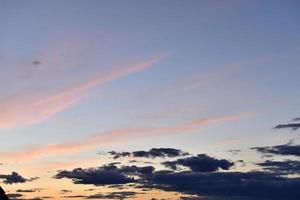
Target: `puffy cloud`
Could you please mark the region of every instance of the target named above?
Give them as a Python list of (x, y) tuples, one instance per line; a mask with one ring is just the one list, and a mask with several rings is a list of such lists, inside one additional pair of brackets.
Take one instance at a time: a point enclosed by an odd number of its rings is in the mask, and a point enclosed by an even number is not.
[(187, 167), (193, 171), (196, 172), (209, 172), (216, 171), (219, 169), (227, 170), (231, 168), (234, 164), (234, 163), (229, 161), (225, 159), (220, 159), (220, 160), (209, 156), (205, 154), (197, 154), (199, 155), (195, 156), (174, 160), (176, 161), (168, 161), (161, 163), (165, 166), (174, 170), (176, 170), (179, 164), (181, 166)]
[(148, 151), (136, 151), (132, 152), (133, 157), (149, 157), (153, 158), (158, 157), (174, 157), (188, 155), (188, 153), (182, 151), (182, 150), (170, 148), (153, 148)]
[(113, 162), (112, 164), (107, 165), (96, 168), (90, 168), (86, 169), (78, 168), (74, 169), (71, 171), (64, 170), (57, 173), (54, 178), (58, 179), (65, 178), (72, 179), (75, 184), (83, 184), (104, 185), (109, 185), (122, 184), (133, 183), (137, 182), (132, 176), (137, 175), (141, 177), (148, 176), (156, 169), (151, 166), (138, 167), (134, 165), (132, 166), (128, 166), (116, 167)]
[(138, 167), (134, 165), (132, 166), (124, 166), (119, 169), (119, 171), (126, 174), (130, 174), (134, 175), (137, 174), (144, 175), (148, 175), (152, 174), (155, 169), (153, 166), (150, 166)]
[[(269, 200), (282, 200), (286, 199), (293, 200), (299, 199), (300, 193), (297, 188), (300, 186), (300, 178), (288, 178), (280, 177), (277, 173), (257, 172), (250, 172), (246, 173), (240, 172), (197, 172), (189, 171), (181, 172), (167, 171), (167, 170), (148, 173), (144, 174), (144, 172), (139, 174), (134, 168), (128, 167), (124, 167), (118, 168), (114, 166), (108, 166), (101, 169), (98, 169), (101, 172), (87, 173), (86, 172), (92, 169), (80, 170), (76, 169), (69, 172), (74, 174), (63, 175), (64, 177), (72, 179), (77, 184), (93, 184), (97, 185), (116, 184), (136, 183), (138, 188), (148, 188), (179, 192), (203, 197), (205, 199), (218, 199), (223, 200), (227, 199), (252, 200), (260, 199)], [(77, 198), (94, 199), (98, 198), (109, 199), (122, 199), (120, 194), (113, 193), (115, 194), (99, 194), (88, 196), (66, 196), (69, 198)], [(128, 179), (127, 175), (132, 174), (137, 173), (139, 178), (140, 179)], [(108, 175), (103, 179), (103, 175), (99, 176), (96, 174), (102, 174), (104, 173)], [(121, 181), (125, 179), (131, 181)], [(116, 178), (121, 176), (122, 179)]]
[(3, 182), (7, 184), (22, 183), (29, 182), (27, 181), (32, 181), (38, 179), (38, 177), (34, 177), (34, 178), (27, 179), (23, 177), (19, 174), (17, 172), (13, 172), (10, 174), (6, 174), (8, 175), (2, 174), (0, 175), (0, 179), (4, 179), (4, 181)]
[[(283, 175), (300, 174), (300, 161), (267, 161), (256, 164), (262, 167), (262, 171), (242, 172), (237, 172), (229, 171), (220, 173), (219, 169), (228, 170), (235, 164), (227, 159), (219, 159), (203, 154), (199, 154), (196, 156), (191, 156), (179, 158), (171, 161), (169, 156), (164, 157), (167, 161), (160, 163), (173, 170), (166, 170), (156, 171), (152, 165), (140, 166), (131, 165), (127, 166), (119, 162), (106, 165), (96, 168), (91, 168), (85, 169), (79, 168), (69, 171), (59, 171), (54, 178), (67, 178), (72, 180), (76, 184), (108, 185), (108, 187), (121, 188), (125, 183), (127, 187), (135, 187), (146, 191), (154, 189), (177, 192), (187, 195), (193, 195), (184, 199), (225, 200), (283, 200), (287, 199), (292, 200), (300, 199), (300, 178), (291, 178)], [(121, 199), (130, 197), (115, 193), (109, 194), (97, 194), (88, 196), (78, 195), (68, 196), (68, 198), (101, 199)], [(183, 167), (186, 171), (176, 171)], [(151, 152), (151, 150), (141, 152)], [(133, 152), (129, 152), (131, 156)]]
[(78, 168), (74, 169), (71, 171), (61, 171), (54, 177), (58, 179), (65, 178), (72, 179), (75, 184), (87, 184), (102, 185), (119, 184), (123, 184), (135, 182), (135, 179), (133, 178), (128, 177), (118, 171), (116, 168), (112, 167), (112, 168), (111, 168), (102, 167), (93, 169), (95, 168), (86, 169)]

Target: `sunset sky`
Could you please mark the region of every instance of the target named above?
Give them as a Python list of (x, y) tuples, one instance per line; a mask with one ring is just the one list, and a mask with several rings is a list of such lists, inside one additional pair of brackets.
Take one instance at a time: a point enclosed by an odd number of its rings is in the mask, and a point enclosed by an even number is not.
[[(12, 199), (138, 199), (224, 200), (228, 199), (243, 200), (300, 199), (300, 175), (300, 89), (300, 0), (156, 0), (152, 1), (140, 0), (112, 1), (90, 0), (34, 0), (20, 1), (0, 0), (0, 185)], [(278, 191), (273, 194), (267, 191)]]

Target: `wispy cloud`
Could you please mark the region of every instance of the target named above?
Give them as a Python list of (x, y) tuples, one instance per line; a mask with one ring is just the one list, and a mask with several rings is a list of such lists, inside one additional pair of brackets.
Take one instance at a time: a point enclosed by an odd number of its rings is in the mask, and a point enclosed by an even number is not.
[(83, 99), (86, 95), (86, 91), (91, 88), (104, 84), (107, 82), (138, 72), (150, 67), (154, 64), (166, 57), (161, 55), (156, 57), (137, 64), (119, 68), (113, 70), (104, 74), (100, 74), (90, 79), (85, 82), (75, 85), (62, 91), (50, 94), (38, 93), (34, 93), (11, 96), (4, 99), (0, 100), (0, 129), (11, 128), (20, 126), (24, 125), (33, 124), (39, 123), (51, 117), (57, 113), (62, 111), (78, 102)]
[(172, 126), (163, 127), (129, 128), (124, 128), (116, 130), (98, 133), (87, 137), (78, 139), (73, 141), (63, 143), (38, 146), (33, 147), (14, 152), (4, 152), (0, 153), (0, 159), (5, 162), (22, 162), (40, 158), (55, 155), (55, 156), (60, 155), (74, 153), (91, 150), (102, 147), (106, 147), (118, 144), (123, 144), (124, 142), (133, 141), (133, 140), (147, 137), (162, 136), (187, 133), (198, 129), (199, 127), (212, 124), (216, 124), (239, 119), (247, 115), (241, 114), (243, 115), (233, 115), (218, 117), (213, 117), (205, 119), (200, 119), (179, 124)]
[(212, 88), (220, 85), (229, 84), (233, 82), (232, 77), (231, 79), (232, 74), (236, 74), (243, 73), (243, 71), (249, 67), (254, 67), (260, 64), (266, 63), (271, 61), (271, 57), (256, 58), (258, 59), (247, 60), (216, 66), (210, 66), (211, 69), (217, 68), (217, 70), (209, 72), (205, 74), (201, 73), (197, 73), (194, 75), (189, 75), (185, 77), (181, 77), (170, 84), (165, 86), (161, 88), (159, 92), (163, 94), (170, 94), (182, 92), (193, 91), (197, 89)]
[[(274, 127), (274, 129), (290, 129), (294, 131), (295, 131), (300, 128), (300, 123), (288, 123), (286, 124), (280, 124)], [(298, 122), (300, 119), (298, 116), (297, 118), (293, 118), (292, 121), (294, 122)]]

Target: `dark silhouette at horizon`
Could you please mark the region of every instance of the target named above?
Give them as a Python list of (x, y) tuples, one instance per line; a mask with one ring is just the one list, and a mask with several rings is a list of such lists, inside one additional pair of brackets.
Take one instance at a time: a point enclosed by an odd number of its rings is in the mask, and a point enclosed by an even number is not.
[(9, 200), (9, 199), (5, 192), (0, 185), (0, 200)]

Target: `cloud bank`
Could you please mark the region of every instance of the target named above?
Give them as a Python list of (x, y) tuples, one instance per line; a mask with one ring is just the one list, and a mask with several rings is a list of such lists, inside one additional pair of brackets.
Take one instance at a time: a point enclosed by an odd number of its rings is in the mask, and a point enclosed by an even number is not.
[[(158, 170), (154, 165), (149, 163), (145, 166), (123, 165), (121, 162), (113, 163), (95, 168), (88, 168), (86, 169), (78, 168), (68, 171), (69, 170), (58, 171), (54, 178), (59, 179), (66, 178), (72, 180), (74, 184), (90, 184), (98, 186), (113, 186), (120, 187), (120, 185), (126, 185), (130, 184), (130, 187), (147, 190), (156, 189), (160, 190), (177, 192), (188, 195), (194, 195), (191, 197), (185, 197), (181, 199), (198, 199), (213, 200), (211, 199), (224, 200), (232, 199), (241, 200), (295, 200), (300, 198), (300, 192), (298, 189), (300, 186), (300, 177), (288, 177), (285, 175), (300, 175), (299, 161), (292, 160), (278, 161), (272, 161), (268, 160), (256, 164), (263, 169), (259, 171), (241, 172), (236, 172), (229, 170), (234, 166), (234, 162), (224, 159), (220, 159), (209, 156), (206, 154), (200, 154), (193, 156), (189, 156), (172, 160), (175, 157), (163, 156), (159, 157), (166, 160), (160, 164), (167, 168)], [(133, 153), (130, 152), (120, 154), (125, 157)], [(152, 150), (147, 151), (141, 151), (149, 153)], [(112, 155), (119, 155), (112, 152)], [(156, 148), (160, 150), (166, 148)], [(138, 158), (144, 158), (144, 153), (143, 156)], [(185, 152), (181, 150), (177, 152)], [(146, 154), (146, 157), (151, 155)], [(81, 196), (87, 198), (87, 196)]]

